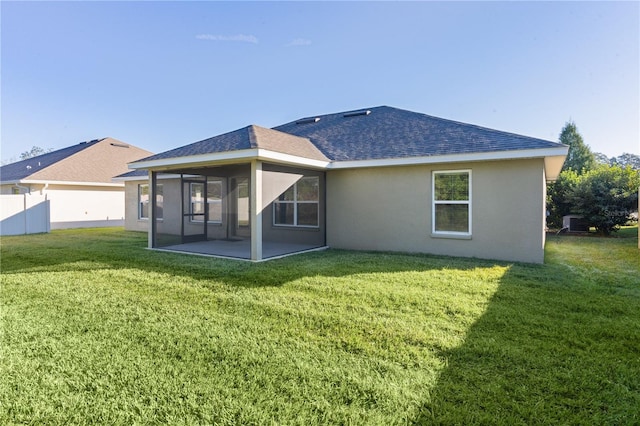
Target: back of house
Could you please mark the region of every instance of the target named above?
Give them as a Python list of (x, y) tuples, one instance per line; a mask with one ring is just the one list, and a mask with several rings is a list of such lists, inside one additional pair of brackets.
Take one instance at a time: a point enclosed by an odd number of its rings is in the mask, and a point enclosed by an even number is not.
[(126, 183), (127, 199), (126, 229), (148, 231), (150, 247), (258, 261), (284, 254), (325, 247), (349, 249), (413, 252), (540, 263), (544, 261), (546, 182), (557, 178), (569, 148), (563, 144), (383, 106), (351, 111), (307, 117), (269, 129), (253, 125), (142, 159), (129, 165), (135, 170), (118, 178)]

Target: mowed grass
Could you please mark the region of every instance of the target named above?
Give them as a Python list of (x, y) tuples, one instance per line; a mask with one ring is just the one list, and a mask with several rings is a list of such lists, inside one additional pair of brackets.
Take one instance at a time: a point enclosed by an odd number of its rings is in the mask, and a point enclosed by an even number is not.
[(144, 250), (147, 235), (114, 229), (56, 231), (46, 235), (1, 238), (0, 424), (521, 424), (640, 424), (640, 253), (637, 247), (637, 228), (629, 228), (610, 238), (560, 236), (548, 238), (545, 266), (418, 255), (354, 252), (330, 250), (256, 264)]

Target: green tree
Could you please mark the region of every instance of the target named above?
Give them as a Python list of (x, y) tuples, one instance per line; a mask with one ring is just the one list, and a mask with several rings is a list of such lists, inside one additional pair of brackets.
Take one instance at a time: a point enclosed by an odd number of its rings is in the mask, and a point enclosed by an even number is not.
[[(547, 188), (547, 210), (549, 214), (547, 218), (547, 226), (551, 228), (562, 228), (562, 216), (574, 213), (572, 206), (567, 197), (577, 181), (578, 176), (592, 169), (597, 166), (596, 157), (587, 144), (585, 144), (582, 137), (578, 131), (576, 124), (571, 120), (564, 125), (559, 137), (560, 142), (569, 146), (567, 157), (563, 166), (562, 171), (556, 182), (549, 184)], [(607, 157), (603, 155), (597, 158), (602, 161), (603, 157), (608, 161)]]
[(28, 151), (26, 151), (20, 154), (20, 160), (23, 160), (35, 157), (46, 153), (52, 151), (52, 149), (46, 150), (43, 148), (38, 146), (34, 146)]
[(596, 163), (596, 165), (609, 165), (611, 160), (604, 154), (602, 153), (596, 152), (595, 151), (594, 156)]
[(628, 153), (624, 153), (618, 157), (610, 159), (610, 164), (615, 164), (619, 165), (623, 167), (629, 166), (636, 170), (640, 170), (640, 156), (634, 154)]
[(577, 184), (579, 176), (576, 171), (570, 169), (561, 172), (557, 180), (549, 185), (547, 193), (547, 208), (548, 212), (547, 221), (547, 226), (551, 228), (562, 228), (562, 217), (572, 213), (572, 205), (567, 198)]
[(594, 155), (588, 145), (584, 143), (583, 139), (577, 129), (577, 127), (573, 121), (569, 121), (564, 126), (559, 137), (560, 142), (569, 146), (569, 151), (562, 170), (575, 170), (579, 175), (592, 169), (596, 166), (596, 160)]
[(630, 220), (630, 214), (638, 208), (638, 189), (640, 185), (640, 172), (628, 166), (624, 168), (615, 165), (613, 166), (601, 166), (577, 177), (576, 183), (568, 192), (566, 199), (571, 206), (572, 212), (582, 215), (600, 234), (609, 235)]

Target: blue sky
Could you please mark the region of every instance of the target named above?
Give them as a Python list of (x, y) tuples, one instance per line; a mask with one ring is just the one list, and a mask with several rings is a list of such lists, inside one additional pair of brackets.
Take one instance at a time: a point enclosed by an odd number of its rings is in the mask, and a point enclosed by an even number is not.
[(86, 140), (110, 136), (157, 153), (251, 124), (270, 127), (306, 116), (384, 105), (407, 109), (431, 115), (555, 141), (566, 121), (572, 119), (591, 148), (610, 156), (640, 152), (640, 6), (638, 2), (323, 2), (1, 2), (1, 159), (16, 158), (33, 145), (57, 149)]

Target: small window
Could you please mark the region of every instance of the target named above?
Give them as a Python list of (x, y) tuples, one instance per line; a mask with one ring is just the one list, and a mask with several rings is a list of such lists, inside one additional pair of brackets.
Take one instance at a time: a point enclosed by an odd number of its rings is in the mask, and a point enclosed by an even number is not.
[(319, 177), (303, 177), (281, 194), (273, 204), (274, 225), (279, 226), (314, 227), (318, 227), (319, 219)]
[(222, 180), (218, 179), (211, 179), (207, 181), (207, 196), (204, 195), (204, 183), (194, 182), (190, 183), (191, 200), (190, 204), (191, 222), (203, 222), (205, 217), (205, 209), (207, 209), (208, 217), (208, 223), (222, 223)]
[[(148, 220), (149, 216), (149, 184), (138, 184), (138, 219)], [(156, 219), (160, 221), (163, 217), (163, 185), (159, 183), (156, 187)]]
[(460, 171), (443, 171), (433, 172), (432, 192), (433, 196), (432, 223), (432, 232), (435, 234), (448, 234), (466, 236), (471, 236), (471, 170), (462, 170)]

